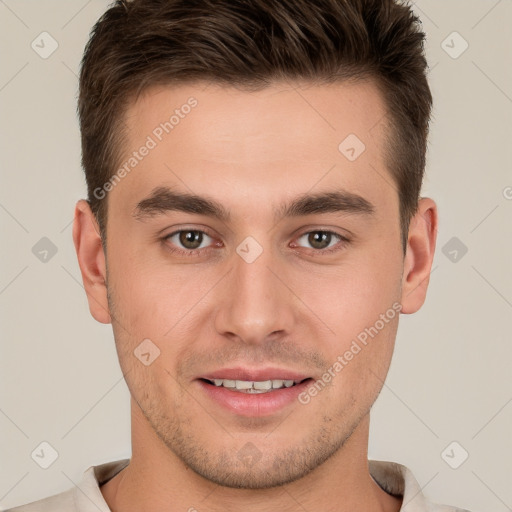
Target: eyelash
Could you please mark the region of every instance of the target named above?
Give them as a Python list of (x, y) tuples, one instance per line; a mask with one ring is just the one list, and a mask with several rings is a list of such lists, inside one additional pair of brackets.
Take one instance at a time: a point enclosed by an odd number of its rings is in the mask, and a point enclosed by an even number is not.
[[(200, 249), (187, 250), (174, 248), (170, 248), (167, 242), (175, 235), (186, 232), (192, 232), (201, 233), (208, 236), (213, 239), (214, 237), (205, 230), (193, 229), (180, 229), (169, 234), (162, 238), (162, 240), (166, 245), (169, 251), (180, 256), (191, 257), (198, 256), (205, 253), (209, 253), (214, 247), (210, 246)], [(341, 250), (350, 243), (350, 239), (330, 230), (317, 229), (313, 230), (307, 231), (298, 236), (297, 240), (311, 233), (324, 233), (331, 234), (339, 240), (333, 247), (324, 249), (309, 249), (308, 252), (317, 255), (325, 255), (334, 253)]]

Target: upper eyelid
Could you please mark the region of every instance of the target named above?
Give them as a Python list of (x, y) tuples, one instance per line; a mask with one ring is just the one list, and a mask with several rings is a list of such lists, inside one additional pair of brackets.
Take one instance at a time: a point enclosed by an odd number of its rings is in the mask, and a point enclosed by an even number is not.
[(300, 234), (295, 236), (295, 238), (300, 238), (311, 233), (321, 232), (322, 233), (328, 233), (340, 238), (341, 239), (349, 239), (346, 236), (339, 233), (338, 232), (326, 229), (315, 229), (311, 230), (305, 231)]
[[(169, 240), (174, 236), (180, 233), (192, 231), (199, 232), (209, 237), (213, 240), (216, 240), (216, 237), (203, 229), (194, 229), (186, 228), (184, 229), (180, 229), (173, 231), (168, 234), (163, 236), (164, 241), (165, 240)], [(202, 250), (200, 249), (195, 249), (198, 250)]]
[[(186, 227), (177, 229), (163, 236), (165, 237), (169, 237), (181, 232), (192, 231), (200, 232), (208, 235), (213, 238), (215, 237), (208, 229), (204, 228), (193, 228)], [(329, 228), (310, 228), (306, 230), (299, 233), (294, 237), (300, 237), (313, 232), (324, 232), (333, 234), (339, 236), (343, 238), (345, 236)]]
[(181, 227), (183, 228), (176, 229), (172, 231), (167, 234), (163, 235), (163, 238), (168, 238), (182, 232), (193, 231), (200, 232), (209, 236), (212, 238), (216, 238), (216, 236), (209, 230), (203, 227), (199, 228), (185, 227)]

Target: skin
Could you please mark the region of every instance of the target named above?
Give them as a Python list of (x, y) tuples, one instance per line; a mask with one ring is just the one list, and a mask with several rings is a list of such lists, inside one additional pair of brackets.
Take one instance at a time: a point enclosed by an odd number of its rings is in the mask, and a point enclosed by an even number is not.
[[(390, 364), (398, 323), (398, 314), (306, 405), (295, 401), (272, 415), (248, 418), (222, 408), (204, 393), (196, 378), (223, 366), (278, 367), (298, 371), (316, 380), (348, 350), (354, 338), (398, 302), (404, 315), (416, 312), (424, 302), (435, 248), (437, 213), (435, 202), (424, 197), (411, 221), (405, 258), (400, 239), (398, 195), (384, 160), (385, 107), (377, 88), (371, 83), (320, 85), (277, 83), (256, 93), (200, 83), (151, 89), (132, 103), (126, 114), (126, 156), (141, 146), (156, 127), (193, 95), (199, 103), (109, 194), (106, 257), (95, 218), (84, 199), (76, 204), (73, 237), (92, 316), (101, 323), (112, 323), (120, 363), (132, 397), (132, 456), (130, 465), (100, 489), (112, 511), (248, 511), (350, 510), (397, 511), (402, 499), (387, 495), (370, 477), (367, 459), (370, 408), (380, 392)], [(168, 211), (138, 221), (133, 215), (136, 205), (160, 185), (206, 197), (220, 202), (232, 217), (225, 222), (207, 215)], [(274, 208), (300, 195), (341, 189), (361, 196), (373, 205), (374, 213), (332, 212), (274, 219)], [(171, 250), (191, 250), (166, 236), (182, 228), (208, 232), (196, 256), (183, 256)], [(337, 148), (351, 132), (365, 142), (366, 150), (351, 163)], [(307, 235), (316, 231), (331, 231), (350, 239), (347, 243), (333, 237), (330, 246), (340, 250), (326, 254)], [(264, 250), (253, 263), (246, 263), (235, 250), (247, 236), (252, 236)], [(160, 355), (147, 367), (132, 352), (147, 337), (160, 349)], [(248, 442), (255, 446), (260, 458), (251, 465), (240, 459), (239, 452)]]

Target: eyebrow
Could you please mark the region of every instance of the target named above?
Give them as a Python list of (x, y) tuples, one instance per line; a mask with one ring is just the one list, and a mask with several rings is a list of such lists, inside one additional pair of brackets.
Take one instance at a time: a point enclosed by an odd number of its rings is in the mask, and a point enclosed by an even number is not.
[[(143, 221), (152, 217), (174, 211), (202, 215), (214, 218), (226, 223), (230, 221), (230, 212), (220, 203), (210, 198), (189, 193), (177, 191), (166, 187), (156, 187), (148, 197), (140, 201), (135, 207), (133, 215), (136, 220)], [(307, 193), (299, 196), (290, 202), (279, 206), (274, 212), (275, 221), (283, 218), (328, 213), (343, 213), (370, 216), (374, 214), (375, 208), (369, 201), (359, 195), (343, 190), (337, 190), (311, 194)]]

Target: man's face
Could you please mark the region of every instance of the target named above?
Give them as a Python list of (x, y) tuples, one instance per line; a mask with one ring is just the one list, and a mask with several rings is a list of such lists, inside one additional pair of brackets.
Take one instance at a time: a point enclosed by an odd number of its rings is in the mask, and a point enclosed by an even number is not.
[[(398, 196), (384, 159), (385, 109), (377, 89), (370, 83), (293, 87), (283, 83), (253, 93), (209, 84), (152, 89), (131, 106), (126, 116), (126, 153), (120, 167), (138, 150), (137, 162), (108, 195), (107, 257), (109, 304), (120, 363), (132, 395), (150, 425), (171, 452), (199, 474), (222, 485), (258, 488), (281, 484), (303, 476), (336, 453), (366, 417), (381, 388), (389, 366), (398, 323), (397, 304), (401, 302), (403, 258), (400, 236)], [(224, 215), (220, 218), (202, 202), (180, 201), (169, 193), (199, 196), (218, 205)], [(177, 108), (179, 120), (167, 134), (160, 124), (168, 121)], [(332, 193), (331, 200), (304, 201)], [(192, 96), (194, 107), (182, 108)], [(253, 387), (257, 392), (230, 389)], [(150, 147), (142, 158), (140, 146)], [(301, 198), (294, 209), (286, 208)]]

